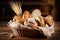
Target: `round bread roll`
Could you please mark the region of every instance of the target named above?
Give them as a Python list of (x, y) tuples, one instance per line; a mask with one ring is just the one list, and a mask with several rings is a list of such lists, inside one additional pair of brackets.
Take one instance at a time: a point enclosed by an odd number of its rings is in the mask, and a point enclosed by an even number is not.
[(13, 17), (13, 21), (20, 22), (21, 17), (16, 15)]
[(13, 18), (13, 21), (15, 21), (23, 24), (24, 23), (24, 19), (19, 16), (15, 15)]
[(24, 11), (22, 18), (26, 20), (26, 19), (30, 18), (30, 12), (28, 11)]
[(50, 27), (53, 23), (53, 17), (50, 15), (48, 15), (48, 16), (44, 18), (45, 21)]
[(34, 11), (33, 9), (31, 16), (32, 14), (32, 17), (38, 21), (40, 26), (44, 27), (45, 25), (44, 19), (41, 15), (41, 11), (39, 9), (35, 9)]
[(41, 16), (38, 18), (40, 19), (39, 23), (41, 27), (44, 27), (45, 26), (45, 22), (43, 17)]
[(35, 9), (34, 11), (33, 9), (31, 16), (36, 19), (36, 17), (42, 16), (41, 15), (41, 11), (39, 9)]

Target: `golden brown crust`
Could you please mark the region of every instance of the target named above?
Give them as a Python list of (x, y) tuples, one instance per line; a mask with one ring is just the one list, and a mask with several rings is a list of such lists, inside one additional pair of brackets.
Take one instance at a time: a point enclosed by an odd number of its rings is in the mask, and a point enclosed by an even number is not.
[(44, 18), (45, 22), (50, 26), (53, 24), (53, 20), (52, 16), (48, 15), (48, 16)]
[(20, 21), (21, 17), (16, 15), (12, 18), (16, 20), (14, 21)]
[(44, 27), (45, 26), (45, 22), (43, 17), (42, 16), (38, 17), (40, 18), (40, 21), (39, 22), (41, 27)]
[(31, 18), (30, 17), (30, 12), (28, 11), (24, 11), (23, 16), (21, 16), (25, 19)]
[(15, 15), (13, 18), (14, 20), (20, 23), (24, 23), (25, 20), (19, 16)]

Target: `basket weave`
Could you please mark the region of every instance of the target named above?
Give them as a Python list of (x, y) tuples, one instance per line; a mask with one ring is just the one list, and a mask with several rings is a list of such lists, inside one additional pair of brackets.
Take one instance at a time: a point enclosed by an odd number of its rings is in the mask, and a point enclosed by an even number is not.
[(41, 38), (46, 37), (41, 29), (39, 30), (34, 29), (30, 28), (32, 29), (24, 28), (22, 29), (17, 29), (19, 36), (28, 37), (36, 37)]

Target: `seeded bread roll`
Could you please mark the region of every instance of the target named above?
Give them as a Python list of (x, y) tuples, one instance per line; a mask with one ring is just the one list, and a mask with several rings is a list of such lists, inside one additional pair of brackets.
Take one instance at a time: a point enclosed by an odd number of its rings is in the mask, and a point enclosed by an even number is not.
[(44, 18), (45, 21), (50, 27), (53, 23), (53, 17), (50, 15), (48, 15), (48, 16)]

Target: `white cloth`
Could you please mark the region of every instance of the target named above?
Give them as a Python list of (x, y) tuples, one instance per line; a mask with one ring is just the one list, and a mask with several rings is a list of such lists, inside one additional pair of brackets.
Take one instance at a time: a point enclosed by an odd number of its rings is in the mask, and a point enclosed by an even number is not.
[(15, 29), (24, 28), (29, 28), (30, 30), (30, 28), (23, 25), (23, 24), (16, 22), (12, 22), (14, 21), (10, 20), (7, 25), (10, 27), (13, 32), (15, 36), (19, 36), (18, 31)]
[(14, 22), (10, 20), (9, 23), (8, 21), (9, 26), (13, 32), (15, 36), (19, 36), (19, 35), (16, 29), (19, 28), (19, 23)]
[[(23, 23), (25, 24), (23, 25), (28, 26), (29, 24), (29, 22), (36, 23), (35, 19), (33, 18), (28, 18), (28, 20)], [(30, 24), (31, 27), (33, 25), (31, 24)]]
[(42, 29), (43, 33), (48, 37), (51, 37), (52, 33), (54, 33), (54, 24), (53, 22), (52, 26), (49, 27), (46, 23), (46, 26), (44, 27), (40, 27), (38, 28)]
[(35, 19), (34, 18), (30, 18), (26, 21), (29, 22), (30, 22), (34, 23), (35, 21)]
[(19, 35), (16, 29), (24, 27), (25, 26), (17, 22), (13, 22), (11, 19), (8, 23), (9, 27), (10, 27), (14, 34), (14, 35), (19, 36)]

